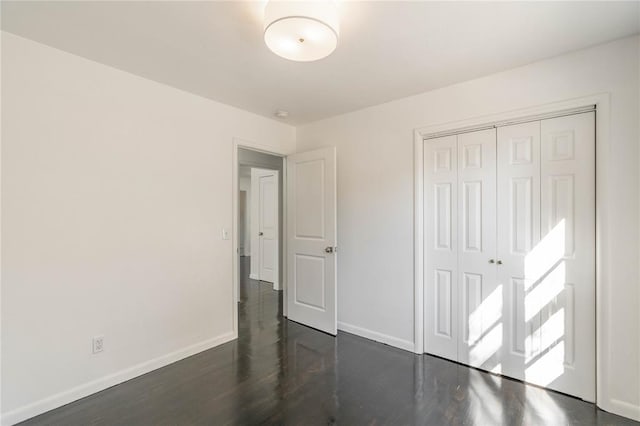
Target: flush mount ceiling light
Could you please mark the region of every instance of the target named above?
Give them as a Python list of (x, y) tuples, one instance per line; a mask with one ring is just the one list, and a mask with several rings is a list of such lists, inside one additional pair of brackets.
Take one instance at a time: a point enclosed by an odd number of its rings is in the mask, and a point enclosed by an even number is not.
[(326, 57), (334, 51), (337, 45), (339, 28), (337, 7), (334, 1), (286, 1), (270, 0), (265, 7), (264, 29), (264, 40), (268, 47), (276, 54), (287, 59), (295, 61), (314, 61)]

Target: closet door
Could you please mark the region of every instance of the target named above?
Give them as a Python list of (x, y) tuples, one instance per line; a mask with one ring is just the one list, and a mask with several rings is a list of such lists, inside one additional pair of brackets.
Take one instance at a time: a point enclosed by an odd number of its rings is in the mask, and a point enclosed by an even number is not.
[(502, 301), (496, 283), (496, 129), (491, 129), (457, 135), (458, 165), (458, 189), (457, 193), (458, 213), (458, 252), (459, 318), (458, 361), (490, 371), (499, 361), (499, 350), (502, 337), (502, 333), (499, 322), (501, 315)]
[(503, 322), (504, 326), (501, 370), (502, 374), (593, 401), (595, 396), (595, 154), (594, 112), (498, 128), (498, 240), (497, 267), (498, 285), (504, 293)]
[(532, 282), (527, 297), (532, 315), (538, 312), (540, 324), (538, 356), (530, 361), (525, 372), (525, 380), (576, 396), (589, 401), (595, 401), (595, 162), (595, 113), (591, 112), (541, 121), (541, 241), (539, 249), (534, 249), (527, 261), (527, 268), (531, 269)]
[(533, 276), (526, 266), (529, 253), (537, 246), (540, 240), (540, 121), (497, 128), (497, 165), (497, 263), (498, 291), (502, 292), (503, 305), (501, 323), (502, 331), (501, 364), (494, 367), (494, 371), (521, 380), (525, 380), (525, 371), (528, 364), (539, 352), (537, 335), (540, 325), (538, 316), (529, 309), (525, 300), (527, 292), (531, 287)]
[(456, 136), (449, 136), (424, 141), (424, 217), (425, 229), (424, 265), (425, 295), (425, 342), (426, 352), (457, 361), (458, 329), (458, 273), (457, 266), (458, 224), (457, 220), (458, 212), (457, 193), (458, 179), (457, 175), (458, 155)]

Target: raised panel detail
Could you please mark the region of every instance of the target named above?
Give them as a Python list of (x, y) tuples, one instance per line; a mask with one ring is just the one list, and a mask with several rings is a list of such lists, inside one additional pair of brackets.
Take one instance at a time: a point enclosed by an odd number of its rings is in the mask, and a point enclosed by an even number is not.
[(463, 226), (464, 250), (469, 251), (478, 252), (482, 250), (482, 181), (475, 182), (463, 182)]
[(465, 145), (463, 149), (463, 168), (468, 169), (478, 169), (482, 167), (482, 145), (478, 144), (472, 145)]
[(480, 339), (483, 330), (482, 315), (480, 308), (482, 301), (482, 276), (478, 274), (468, 273), (464, 273), (463, 299), (463, 336), (465, 343), (475, 344)]
[[(276, 253), (277, 248), (276, 245), (276, 240), (263, 238), (265, 239), (260, 239), (260, 241), (263, 246), (262, 253)], [(261, 261), (261, 268), (269, 270), (275, 270), (275, 261), (277, 260), (276, 256), (263, 255)]]
[(439, 149), (434, 151), (434, 173), (451, 171), (451, 158), (452, 156), (451, 149)]
[(323, 257), (296, 254), (294, 258), (294, 274), (295, 279), (294, 288), (294, 299), (296, 303), (320, 310), (325, 310), (325, 258)]
[(512, 287), (511, 292), (512, 296), (511, 307), (512, 314), (511, 323), (511, 328), (512, 332), (511, 341), (512, 344), (511, 351), (524, 357), (526, 346), (525, 342), (527, 338), (526, 331), (527, 330), (525, 316), (525, 302), (524, 279), (518, 278), (511, 278), (511, 285)]
[(441, 270), (439, 269), (435, 271), (435, 299), (436, 303), (435, 310), (435, 324), (436, 328), (435, 333), (442, 336), (451, 338), (452, 310), (452, 272), (448, 270)]
[(273, 205), (273, 201), (277, 202), (275, 180), (272, 176), (260, 177), (261, 183), (262, 193), (261, 195), (263, 206), (261, 211), (262, 229), (275, 229), (277, 217), (277, 206)]
[(566, 366), (573, 366), (575, 359), (575, 288), (573, 284), (566, 284), (564, 294), (565, 297), (564, 304), (565, 352), (563, 360)]
[(550, 231), (557, 225), (564, 220), (565, 244), (565, 256), (573, 256), (575, 243), (574, 242), (574, 229), (575, 225), (574, 208), (575, 201), (574, 186), (574, 179), (573, 175), (565, 175), (561, 176), (549, 176), (549, 182), (551, 195), (549, 217)]
[(511, 205), (511, 249), (512, 253), (525, 255), (530, 251), (533, 237), (533, 211), (532, 188), (532, 179), (528, 177), (524, 178), (513, 178), (511, 181), (511, 197), (510, 201)]
[(561, 161), (574, 159), (574, 130), (568, 130), (566, 131), (558, 132), (550, 134), (550, 142), (549, 146), (550, 148), (549, 159), (552, 161)]
[(532, 140), (531, 136), (526, 138), (512, 138), (510, 141), (510, 163), (513, 165), (524, 165), (531, 164), (533, 156), (532, 147)]
[(320, 239), (324, 239), (325, 235), (324, 224), (325, 224), (324, 215), (325, 210), (324, 201), (324, 184), (325, 180), (324, 173), (325, 167), (323, 159), (304, 162), (296, 163), (295, 170), (295, 181), (297, 182), (293, 200), (295, 200), (295, 238)]
[(436, 248), (439, 249), (451, 250), (452, 230), (451, 228), (452, 224), (452, 195), (451, 197), (452, 188), (450, 183), (435, 184), (435, 210), (434, 221), (436, 240)]

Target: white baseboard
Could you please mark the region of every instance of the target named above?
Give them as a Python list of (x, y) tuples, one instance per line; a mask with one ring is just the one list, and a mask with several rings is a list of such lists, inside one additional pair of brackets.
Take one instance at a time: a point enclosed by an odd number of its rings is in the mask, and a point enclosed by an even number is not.
[(337, 322), (338, 330), (344, 331), (352, 334), (389, 345), (394, 347), (412, 352), (414, 352), (414, 342), (401, 339), (363, 328), (342, 322)]
[(255, 280), (259, 280), (259, 276), (256, 274), (251, 274), (250, 273), (249, 278)]
[(603, 407), (606, 411), (625, 417), (638, 421), (640, 421), (640, 406), (624, 401), (619, 400), (611, 398), (610, 403)]
[(200, 342), (195, 344), (144, 362), (120, 371), (89, 382), (50, 396), (2, 414), (0, 424), (7, 426), (12, 425), (59, 407), (90, 395), (147, 373), (232, 340), (238, 337), (235, 332), (230, 332), (220, 336)]

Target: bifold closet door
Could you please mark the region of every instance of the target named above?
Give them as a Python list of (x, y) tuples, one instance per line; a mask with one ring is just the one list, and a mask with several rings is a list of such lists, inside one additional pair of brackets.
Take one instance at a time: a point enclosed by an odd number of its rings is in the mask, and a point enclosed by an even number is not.
[(488, 327), (492, 325), (495, 317), (500, 315), (501, 301), (486, 298), (495, 297), (496, 273), (495, 267), (496, 237), (495, 209), (496, 205), (496, 129), (490, 129), (434, 139), (425, 142), (425, 242), (425, 299), (426, 304), (425, 335), (427, 352), (450, 359), (478, 366), (485, 362)]
[(457, 135), (458, 163), (458, 191), (457, 195), (458, 211), (458, 237), (457, 252), (458, 264), (459, 318), (458, 361), (463, 363), (482, 368), (488, 369), (486, 365), (496, 361), (501, 335), (498, 322), (501, 315), (502, 306), (501, 295), (497, 292), (496, 263), (496, 129), (490, 129)]
[(498, 284), (504, 291), (502, 364), (494, 371), (591, 401), (595, 401), (595, 112), (574, 115), (505, 127), (498, 129), (498, 258), (503, 263), (497, 266)]
[(537, 348), (532, 347), (536, 344), (531, 337), (538, 329), (540, 324), (537, 317), (527, 317), (525, 303), (525, 292), (528, 287), (525, 283), (525, 262), (530, 251), (539, 244), (540, 236), (540, 121), (531, 122), (498, 128), (497, 135), (498, 167), (497, 202), (497, 217), (498, 229), (497, 258), (500, 263), (497, 267), (498, 281), (504, 304), (501, 321), (502, 332), (501, 353), (501, 364), (493, 366), (492, 371), (522, 380), (525, 380), (524, 367)]
[(595, 342), (596, 327), (595, 316), (595, 112), (580, 114), (541, 121), (541, 242), (539, 249), (532, 252), (527, 266), (533, 270), (532, 285), (528, 293), (537, 303), (530, 303), (531, 315), (539, 312), (541, 323), (537, 356), (528, 365), (525, 378), (529, 381), (594, 402), (596, 381)]
[(424, 204), (425, 242), (424, 255), (425, 303), (425, 343), (429, 353), (457, 361), (458, 341), (458, 276), (457, 272), (458, 230), (457, 175), (458, 163), (457, 135), (433, 139), (425, 142), (424, 149)]

